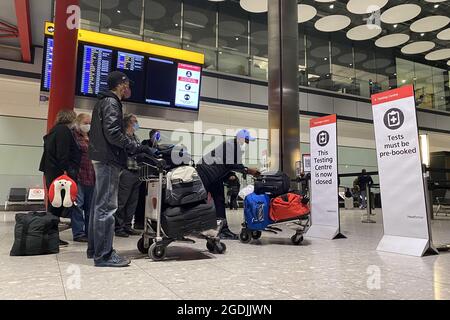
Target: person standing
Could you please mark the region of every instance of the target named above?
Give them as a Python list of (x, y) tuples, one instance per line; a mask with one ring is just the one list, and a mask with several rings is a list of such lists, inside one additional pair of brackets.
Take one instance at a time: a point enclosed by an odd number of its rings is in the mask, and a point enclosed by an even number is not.
[(89, 137), (88, 134), (90, 130), (91, 116), (85, 113), (80, 113), (76, 119), (76, 124), (73, 130), (76, 140), (81, 151), (81, 158), (80, 169), (77, 178), (78, 192), (76, 201), (76, 205), (71, 212), (71, 220), (73, 239), (76, 242), (88, 242), (89, 218), (90, 210), (95, 182), (95, 174), (93, 166), (88, 156)]
[(92, 114), (92, 118), (88, 154), (93, 163), (96, 179), (90, 216), (88, 236), (89, 241), (87, 252), (88, 258), (94, 258), (94, 264), (98, 267), (125, 267), (130, 264), (130, 260), (119, 256), (113, 248), (113, 243), (115, 223), (114, 215), (118, 207), (118, 192), (120, 171), (126, 166), (127, 153), (133, 154), (146, 151), (146, 148), (138, 148), (125, 133), (123, 122), (122, 100), (131, 97), (130, 80), (123, 72), (115, 71), (109, 74), (107, 80), (109, 91), (101, 92)]
[[(140, 232), (133, 229), (132, 226), (132, 221), (136, 211), (139, 197), (139, 190), (142, 183), (139, 179), (139, 168), (133, 155), (128, 155), (127, 163), (127, 167), (121, 172), (119, 180), (118, 208), (115, 214), (115, 235), (119, 237), (128, 237), (131, 235), (140, 235)], [(126, 133), (137, 149), (141, 144), (135, 133), (139, 128), (137, 117), (133, 114), (126, 114), (124, 117), (124, 125)]]
[[(46, 186), (48, 191), (51, 185), (54, 180), (62, 175), (66, 174), (76, 182), (81, 160), (81, 152), (72, 132), (71, 128), (73, 127), (76, 117), (76, 113), (72, 110), (61, 110), (57, 115), (55, 125), (48, 134), (44, 136), (44, 151), (40, 163), (39, 170), (44, 173)], [(58, 217), (62, 217), (64, 212), (68, 209), (63, 207), (57, 208), (53, 207), (48, 200), (47, 207), (50, 213)], [(68, 245), (68, 242), (60, 240), (60, 245)]]
[(373, 183), (371, 176), (366, 173), (366, 169), (362, 169), (361, 175), (358, 178), (358, 182), (360, 191), (361, 199), (361, 204), (360, 209), (366, 209), (367, 207), (367, 189), (368, 185), (370, 187)]

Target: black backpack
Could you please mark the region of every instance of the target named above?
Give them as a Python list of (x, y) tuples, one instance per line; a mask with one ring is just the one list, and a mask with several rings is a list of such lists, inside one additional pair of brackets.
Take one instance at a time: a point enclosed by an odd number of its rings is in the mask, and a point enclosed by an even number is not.
[(257, 194), (262, 194), (266, 193), (273, 197), (288, 193), (290, 188), (290, 178), (285, 173), (281, 172), (276, 172), (272, 173), (267, 173), (257, 177), (254, 184), (254, 192)]
[(10, 256), (20, 256), (37, 255), (59, 253), (59, 232), (58, 230), (59, 218), (46, 212), (31, 212), (29, 213), (18, 213), (15, 217), (16, 222), (15, 229), (15, 238), (13, 246), (10, 252)]

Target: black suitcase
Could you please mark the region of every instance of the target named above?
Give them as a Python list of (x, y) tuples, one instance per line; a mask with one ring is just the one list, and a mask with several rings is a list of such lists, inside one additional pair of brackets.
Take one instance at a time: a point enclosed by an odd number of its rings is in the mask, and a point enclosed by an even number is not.
[(189, 205), (177, 207), (170, 207), (165, 209), (162, 215), (162, 219), (161, 220), (163, 229), (167, 236), (171, 238), (179, 238), (193, 232), (199, 232), (217, 228), (217, 222), (215, 206), (212, 204), (208, 204), (203, 202), (203, 203)]
[(264, 174), (256, 178), (254, 186), (254, 192), (257, 194), (262, 194), (266, 193), (273, 197), (288, 193), (290, 188), (290, 179), (288, 175), (281, 172), (271, 173)]
[(45, 212), (31, 212), (29, 213), (18, 213), (15, 217), (16, 222), (15, 229), (15, 238), (13, 246), (10, 252), (10, 256), (20, 256), (37, 255), (59, 253), (59, 233), (58, 228), (59, 218)]

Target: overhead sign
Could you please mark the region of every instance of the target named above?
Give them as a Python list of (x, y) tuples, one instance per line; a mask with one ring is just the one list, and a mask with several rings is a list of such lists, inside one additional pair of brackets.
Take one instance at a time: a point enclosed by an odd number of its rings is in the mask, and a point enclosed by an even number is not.
[(422, 166), (420, 156), (417, 120), (413, 86), (409, 85), (400, 88), (373, 95), (372, 104), (381, 195), (384, 231), (384, 235), (378, 246), (377, 250), (417, 256), (423, 256), (428, 249), (432, 249), (430, 224), (427, 212)]
[(320, 118), (311, 119), (310, 124), (310, 144), (311, 194), (311, 226), (305, 236), (329, 239), (341, 238), (344, 237), (340, 232), (339, 206), (338, 203), (338, 174), (337, 151), (337, 136), (336, 115), (332, 115)]

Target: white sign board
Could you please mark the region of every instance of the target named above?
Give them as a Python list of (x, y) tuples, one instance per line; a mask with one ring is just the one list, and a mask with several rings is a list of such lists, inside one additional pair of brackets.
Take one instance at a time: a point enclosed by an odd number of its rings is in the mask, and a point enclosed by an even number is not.
[(310, 173), (311, 171), (311, 155), (309, 154), (304, 154), (303, 157), (303, 172), (306, 173)]
[(191, 108), (192, 109), (197, 109), (199, 100), (201, 70), (200, 66), (191, 65), (182, 63), (178, 63), (177, 77), (176, 90), (175, 105), (179, 107)]
[(329, 239), (341, 238), (344, 237), (340, 232), (340, 226), (338, 198), (338, 175), (337, 152), (337, 138), (336, 115), (332, 115), (320, 118), (311, 119), (310, 124), (310, 146), (311, 186), (311, 226), (305, 236)]
[(378, 246), (377, 250), (417, 256), (422, 256), (430, 248), (431, 236), (425, 198), (422, 167), (420, 155), (416, 111), (413, 86), (410, 85), (377, 94), (372, 96), (372, 104), (381, 195), (384, 231), (384, 235)]

